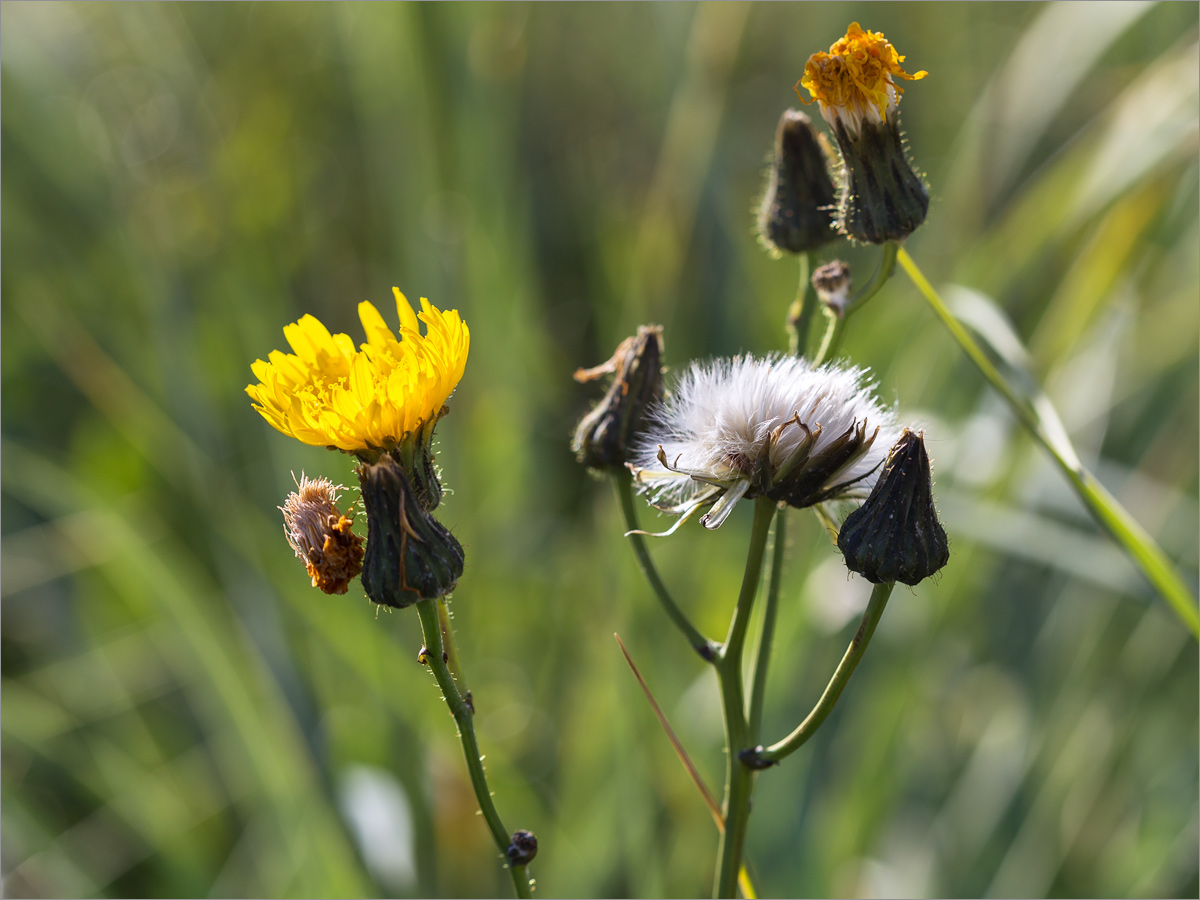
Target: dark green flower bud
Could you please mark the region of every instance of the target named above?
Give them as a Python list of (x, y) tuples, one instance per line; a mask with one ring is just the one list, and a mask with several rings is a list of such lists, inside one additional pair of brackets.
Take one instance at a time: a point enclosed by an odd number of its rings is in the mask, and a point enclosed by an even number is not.
[(512, 836), (512, 840), (506, 851), (506, 856), (510, 864), (515, 867), (522, 867), (527, 865), (536, 857), (538, 849), (537, 837), (532, 833), (526, 830), (517, 830)]
[[(419, 492), (396, 451), (382, 454), (375, 463), (364, 462), (357, 468), (368, 527), (368, 535), (362, 574), (362, 582), (368, 597), (376, 603), (402, 609), (420, 600), (442, 597), (452, 591), (462, 573), (465, 557), (461, 545), (431, 514), (428, 507), (433, 487), (428, 484)], [(421, 478), (428, 478), (430, 473), (423, 464), (415, 470)], [(435, 494), (440, 498), (440, 484)]]
[(865, 121), (856, 134), (841, 120), (834, 122), (834, 131), (843, 159), (842, 183), (837, 212), (837, 224), (840, 231), (852, 239), (865, 243), (878, 244), (907, 237), (925, 221), (929, 203), (928, 191), (909, 163), (904, 149), (897, 115), (893, 114), (881, 122)]
[(846, 518), (838, 537), (838, 545), (849, 569), (877, 584), (897, 581), (912, 586), (946, 566), (949, 556), (947, 536), (938, 519), (933, 498), (931, 468), (921, 432), (914, 433), (905, 428), (900, 439), (892, 448), (879, 479), (866, 502)]
[(758, 214), (758, 231), (761, 241), (776, 254), (784, 251), (796, 254), (817, 249), (837, 237), (834, 229), (835, 189), (829, 174), (827, 157), (807, 116), (790, 108), (782, 115), (776, 130), (773, 161), (766, 190)]
[(662, 395), (662, 371), (661, 360), (663, 348), (661, 326), (639, 326), (637, 334), (624, 340), (617, 348), (612, 358), (605, 363), (592, 369), (579, 369), (574, 374), (575, 381), (583, 383), (611, 373), (615, 376), (603, 401), (581, 420), (575, 432), (572, 448), (580, 462), (595, 470), (621, 469), (630, 458), (629, 451), (632, 439), (640, 427), (643, 415), (650, 403)]

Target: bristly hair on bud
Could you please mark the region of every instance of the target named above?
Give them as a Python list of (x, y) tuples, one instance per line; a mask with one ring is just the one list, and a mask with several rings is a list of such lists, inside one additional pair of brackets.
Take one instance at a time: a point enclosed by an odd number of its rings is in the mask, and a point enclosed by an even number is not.
[[(910, 75), (901, 65), (906, 56), (900, 55), (882, 33), (865, 31), (854, 21), (845, 35), (824, 52), (813, 54), (806, 63), (804, 76), (795, 88), (805, 104), (817, 100), (821, 114), (833, 129), (843, 160), (837, 209), (837, 228), (856, 242), (879, 244), (908, 237), (925, 219), (929, 202), (928, 190), (907, 159), (898, 121), (898, 104), (903, 91), (896, 79), (919, 80), (929, 74), (923, 70)], [(810, 97), (803, 96), (801, 88), (806, 89)]]
[(797, 254), (817, 249), (835, 238), (834, 222), (835, 190), (828, 168), (829, 161), (806, 114), (789, 108), (781, 117), (776, 130), (773, 157), (767, 187), (758, 211), (757, 226), (760, 241), (777, 256), (783, 252)]
[(935, 573), (947, 564), (949, 556), (947, 534), (938, 519), (933, 497), (931, 468), (922, 433), (905, 429), (897, 443), (891, 448), (885, 466), (868, 499), (846, 519), (839, 533), (838, 544), (849, 569), (877, 584), (897, 581), (912, 586)]
[(328, 594), (346, 594), (351, 580), (361, 572), (364, 554), (362, 538), (353, 532), (351, 519), (342, 514), (336, 505), (339, 491), (343, 489), (325, 478), (310, 479), (302, 473), (296, 492), (289, 493), (281, 509), (284, 515), (284, 529), (290, 546), (305, 565), (313, 585)]
[(625, 338), (607, 362), (590, 369), (578, 369), (572, 377), (582, 384), (612, 373), (613, 380), (603, 400), (578, 423), (571, 447), (581, 463), (596, 471), (621, 469), (631, 457), (631, 442), (641, 425), (644, 413), (651, 402), (659, 398), (662, 392), (662, 330), (658, 325), (639, 326), (636, 336)]
[(740, 499), (763, 495), (801, 509), (831, 499), (863, 497), (869, 493), (897, 430), (893, 412), (878, 403), (863, 370), (830, 365), (814, 368), (803, 358), (776, 356), (763, 358), (745, 356), (689, 366), (666, 400), (652, 408), (632, 466), (637, 481), (657, 508), (680, 515), (680, 523), (699, 508), (712, 507), (700, 520), (710, 530), (720, 526)]

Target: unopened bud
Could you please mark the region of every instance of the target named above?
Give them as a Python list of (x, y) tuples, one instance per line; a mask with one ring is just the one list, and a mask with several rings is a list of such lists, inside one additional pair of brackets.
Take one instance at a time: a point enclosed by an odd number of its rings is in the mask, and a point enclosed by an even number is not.
[(506, 851), (506, 856), (510, 864), (515, 867), (522, 867), (527, 865), (537, 856), (538, 844), (536, 836), (531, 832), (524, 830), (517, 830), (512, 836), (512, 840)]
[(836, 260), (816, 268), (811, 278), (811, 282), (821, 304), (839, 317), (844, 316), (852, 284), (850, 266), (841, 260)]
[(451, 592), (462, 574), (465, 558), (461, 545), (427, 509), (429, 493), (417, 491), (404, 467), (392, 452), (382, 454), (375, 463), (363, 463), (358, 470), (368, 525), (368, 535), (362, 577), (367, 596), (376, 603), (403, 609), (419, 600), (442, 597)]
[(297, 557), (304, 561), (313, 585), (328, 594), (343, 594), (347, 592), (349, 582), (361, 572), (364, 553), (362, 538), (352, 531), (352, 522), (336, 506), (337, 492), (342, 489), (325, 478), (311, 479), (302, 474), (297, 491), (289, 494), (283, 507), (286, 537)]
[(931, 467), (921, 432), (914, 433), (905, 428), (900, 439), (892, 448), (876, 485), (863, 505), (848, 516), (838, 536), (838, 545), (849, 569), (877, 584), (897, 581), (912, 586), (946, 566), (949, 555), (947, 536), (938, 519), (933, 499)]
[(595, 470), (621, 469), (630, 458), (629, 449), (633, 438), (639, 428), (646, 408), (662, 394), (662, 330), (660, 326), (640, 326), (636, 335), (625, 339), (617, 348), (610, 360), (592, 369), (578, 369), (573, 378), (580, 383), (595, 380), (606, 374), (613, 374), (614, 378), (604, 399), (578, 423), (571, 447), (581, 463)]
[(819, 143), (809, 117), (797, 110), (789, 109), (782, 115), (776, 130), (773, 159), (768, 184), (758, 214), (758, 232), (762, 242), (776, 253), (784, 251), (796, 254), (817, 249), (835, 238), (834, 223), (835, 191), (828, 170), (828, 160)]

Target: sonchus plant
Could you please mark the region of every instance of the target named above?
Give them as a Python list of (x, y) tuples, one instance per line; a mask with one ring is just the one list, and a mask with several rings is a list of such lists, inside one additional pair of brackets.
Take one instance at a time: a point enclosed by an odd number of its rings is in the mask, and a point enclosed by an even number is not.
[(355, 457), (368, 529), (366, 546), (334, 504), (337, 489), (329, 481), (304, 479), (283, 506), (288, 541), (306, 566), (314, 584), (329, 593), (345, 593), (350, 580), (361, 571), (364, 590), (374, 603), (398, 609), (416, 605), (426, 643), (416, 657), (431, 669), (455, 719), (473, 787), (484, 818), (509, 871), (517, 897), (529, 897), (532, 887), (526, 868), (536, 853), (537, 841), (529, 831), (506, 832), (488, 788), (473, 726), (474, 704), (470, 691), (462, 692), (448, 664), (457, 657), (445, 601), (463, 572), (465, 556), (462, 546), (433, 515), (443, 495), (433, 451), (434, 430), (465, 370), (471, 334), (457, 311), (441, 312), (423, 298), (417, 314), (399, 289), (394, 289), (400, 331), (394, 333), (371, 302), (359, 303), (358, 312), (367, 340), (357, 347), (347, 334), (333, 334), (311, 314), (283, 329), (293, 353), (274, 351), (251, 366), (258, 383), (246, 387), (257, 411), (276, 429), (307, 444), (337, 449)]
[[(1007, 400), (1021, 422), (1052, 454), (1095, 517), (1128, 550), (1195, 635), (1199, 628), (1194, 600), (1158, 547), (1079, 462), (1049, 401), (1039, 392), (1030, 394), (1008, 380), (946, 307), (901, 244), (919, 228), (929, 212), (929, 191), (909, 160), (900, 129), (901, 82), (925, 79), (926, 71), (906, 72), (903, 57), (883, 35), (852, 23), (843, 37), (808, 59), (796, 89), (805, 103), (816, 102), (840, 150), (840, 170), (830, 181), (820, 140), (806, 117), (789, 109), (778, 124), (766, 193), (755, 209), (759, 241), (775, 259), (789, 252), (800, 257), (800, 288), (786, 315), (791, 354), (692, 363), (661, 397), (622, 384), (622, 368), (605, 403), (622, 398), (617, 419), (603, 405), (580, 425), (613, 420), (639, 429), (631, 442), (628, 427), (621, 432), (621, 461), (630, 471), (607, 466), (614, 475), (631, 545), (663, 609), (701, 657), (715, 668), (723, 705), (727, 759), (724, 805), (713, 813), (721, 832), (713, 896), (754, 895), (742, 859), (756, 773), (779, 763), (810, 740), (833, 709), (869, 644), (896, 582), (915, 587), (948, 564), (951, 550), (934, 503), (932, 469), (921, 432), (898, 427), (894, 411), (879, 404), (867, 371), (834, 361), (848, 318), (884, 287), (898, 261), (973, 362)], [(867, 608), (843, 657), (811, 711), (791, 733), (771, 745), (759, 744), (784, 553), (786, 508), (813, 509), (851, 570), (873, 585)], [(708, 530), (719, 529), (742, 499), (753, 502), (754, 512), (743, 580), (724, 641), (707, 638), (668, 590), (645, 546), (632, 499), (635, 485), (657, 509), (679, 517), (659, 538), (674, 534), (694, 513)], [(839, 235), (856, 243), (881, 245), (877, 271), (854, 293), (849, 265), (837, 260), (818, 266), (817, 254)], [(772, 524), (775, 542), (754, 662), (746, 672), (743, 655)], [(808, 362), (807, 328), (820, 307), (828, 328), (812, 363)], [(827, 501), (866, 499), (839, 524)], [(706, 797), (707, 789), (668, 726), (668, 733)]]
[[(897, 579), (912, 585), (947, 564), (947, 544), (933, 505), (929, 464), (919, 437), (897, 425), (895, 410), (879, 401), (868, 370), (832, 360), (847, 317), (881, 289), (894, 268), (899, 243), (921, 224), (928, 209), (928, 193), (904, 154), (897, 114), (901, 80), (917, 80), (900, 66), (903, 59), (883, 37), (853, 24), (844, 38), (808, 61), (803, 82), (832, 128), (840, 151), (840, 174), (830, 178), (832, 156), (804, 114), (786, 110), (777, 127), (767, 189), (756, 210), (758, 240), (775, 258), (791, 252), (800, 258), (800, 287), (787, 315), (791, 353), (693, 362), (663, 391), (641, 391), (645, 378), (629, 377), (630, 365), (615, 365), (617, 376), (604, 402), (581, 422), (575, 444), (580, 451), (602, 443), (592, 436), (596, 422), (622, 422), (620, 468), (603, 466), (614, 475), (631, 543), (643, 570), (669, 618), (717, 674), (723, 709), (727, 758), (724, 801), (717, 817), (721, 832), (713, 896), (753, 895), (742, 860), (756, 772), (774, 765), (804, 744), (829, 714), (866, 649)], [(769, 747), (759, 743), (784, 555), (786, 509), (812, 509), (836, 539), (838, 531), (830, 501), (867, 501), (843, 526), (846, 564), (876, 583), (858, 631), (814, 709), (791, 734)], [(694, 514), (709, 532), (720, 528), (743, 499), (753, 503), (754, 515), (742, 584), (723, 642), (705, 637), (667, 589), (645, 547), (632, 501), (637, 487), (653, 506), (679, 518), (660, 538), (673, 534)], [(884, 245), (878, 272), (854, 295), (848, 266), (838, 260), (819, 267), (817, 253), (840, 237)], [(754, 661), (747, 672), (745, 647), (772, 526), (775, 545)], [(830, 324), (813, 362), (806, 359), (809, 324), (820, 307)], [(630, 359), (628, 340), (615, 358)]]

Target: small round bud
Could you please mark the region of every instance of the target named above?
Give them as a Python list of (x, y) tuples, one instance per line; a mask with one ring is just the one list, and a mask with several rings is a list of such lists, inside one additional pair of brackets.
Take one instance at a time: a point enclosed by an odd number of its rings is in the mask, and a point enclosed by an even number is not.
[(872, 583), (899, 582), (912, 586), (946, 566), (949, 555), (947, 535), (938, 519), (933, 499), (931, 467), (921, 432), (914, 433), (905, 428), (900, 439), (892, 448), (876, 485), (863, 505), (848, 516), (838, 536), (838, 545), (850, 570), (862, 575)]
[(351, 580), (360, 573), (364, 556), (363, 539), (352, 531), (352, 520), (342, 514), (336, 505), (337, 492), (343, 489), (324, 478), (310, 479), (303, 474), (295, 492), (289, 493), (281, 510), (284, 515), (286, 536), (297, 557), (304, 561), (313, 585), (328, 594), (345, 594)]
[(756, 771), (763, 770), (778, 764), (778, 760), (771, 760), (763, 759), (760, 755), (764, 749), (762, 745), (758, 745), (752, 748), (748, 748), (743, 750), (738, 753), (738, 758), (741, 763), (748, 768)]
[(614, 377), (605, 397), (577, 426), (572, 445), (579, 461), (594, 470), (621, 469), (631, 457), (629, 451), (632, 439), (640, 427), (643, 415), (648, 405), (662, 394), (662, 372), (661, 359), (663, 347), (661, 326), (639, 326), (637, 335), (625, 339), (607, 362), (591, 369), (578, 369), (573, 378), (582, 384), (612, 373)]
[(821, 304), (839, 317), (844, 315), (852, 284), (850, 266), (839, 259), (816, 268), (811, 278), (811, 282)]
[(524, 830), (517, 830), (512, 836), (512, 841), (506, 850), (506, 856), (510, 864), (515, 867), (522, 867), (528, 865), (536, 857), (538, 850), (538, 844), (536, 836), (531, 832)]
[(768, 184), (759, 210), (757, 223), (760, 240), (777, 254), (785, 251), (795, 254), (815, 250), (834, 239), (833, 216), (835, 205), (835, 189), (828, 170), (828, 160), (807, 115), (790, 108), (782, 115), (776, 130), (773, 158)]

